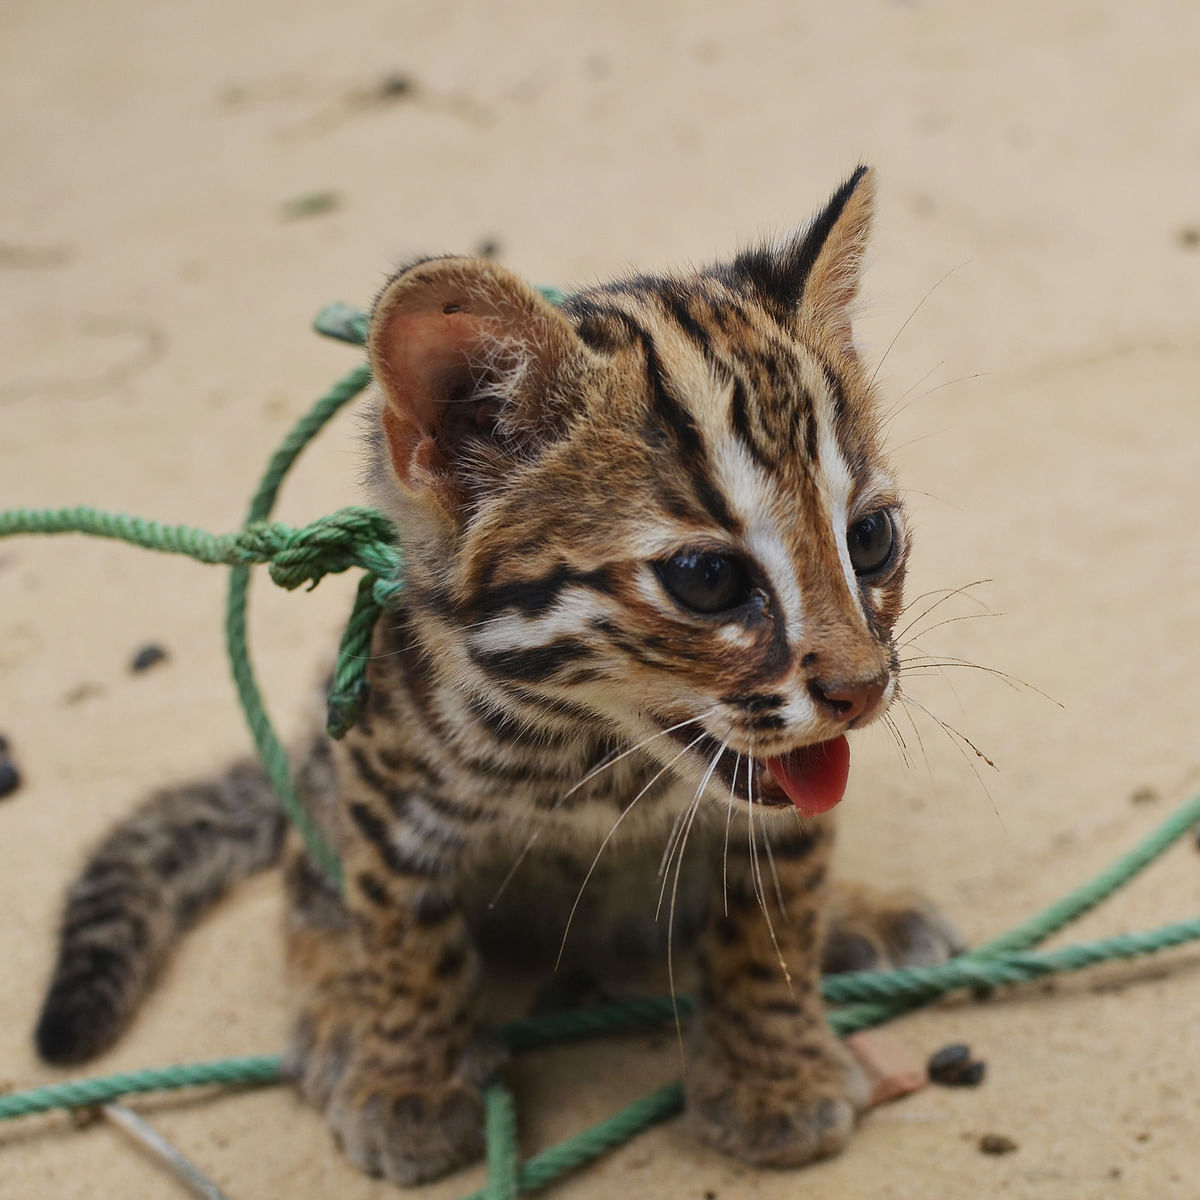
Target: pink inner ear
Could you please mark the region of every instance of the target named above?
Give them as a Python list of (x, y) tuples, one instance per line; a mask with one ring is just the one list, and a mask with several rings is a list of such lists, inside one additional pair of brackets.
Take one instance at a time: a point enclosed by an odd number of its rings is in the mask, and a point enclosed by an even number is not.
[(482, 319), (460, 310), (445, 312), (446, 304), (432, 310), (410, 312), (399, 307), (387, 317), (385, 326), (373, 337), (372, 358), (376, 375), (388, 401), (382, 419), (396, 473), (401, 482), (414, 483), (414, 474), (441, 470), (448, 466), (434, 439), (456, 380), (463, 378), (482, 331)]

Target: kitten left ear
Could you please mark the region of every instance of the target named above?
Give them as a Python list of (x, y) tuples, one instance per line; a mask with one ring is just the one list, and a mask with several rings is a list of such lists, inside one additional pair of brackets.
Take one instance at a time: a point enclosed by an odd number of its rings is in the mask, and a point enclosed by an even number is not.
[(831, 333), (841, 348), (852, 353), (851, 308), (859, 287), (862, 261), (869, 236), (875, 201), (875, 171), (865, 166), (859, 166), (834, 194), (824, 209), (782, 249), (760, 250), (741, 255), (734, 263), (734, 272), (751, 283), (770, 307), (789, 325), (797, 320)]
[(374, 307), (368, 339), (369, 362), (384, 399), (380, 416), (395, 481), (406, 491), (428, 495), (450, 517), (461, 508), (473, 448), (515, 451), (532, 429), (544, 432), (552, 426), (552, 415), (546, 411), (551, 383), (579, 357), (581, 346), (572, 326), (554, 306), (509, 271), (483, 260), (449, 257), (422, 261), (400, 273), (388, 284)]

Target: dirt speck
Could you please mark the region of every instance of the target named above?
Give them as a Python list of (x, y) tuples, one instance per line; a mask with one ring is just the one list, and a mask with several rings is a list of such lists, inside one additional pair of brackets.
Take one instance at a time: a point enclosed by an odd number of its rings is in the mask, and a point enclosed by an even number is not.
[(288, 221), (305, 219), (337, 211), (342, 207), (342, 199), (339, 193), (333, 190), (319, 190), (293, 197), (283, 202), (280, 210), (282, 219)]
[(1012, 1139), (1004, 1135), (989, 1133), (981, 1136), (978, 1142), (978, 1148), (982, 1154), (997, 1156), (1004, 1155), (1014, 1152), (1018, 1149), (1018, 1144)]

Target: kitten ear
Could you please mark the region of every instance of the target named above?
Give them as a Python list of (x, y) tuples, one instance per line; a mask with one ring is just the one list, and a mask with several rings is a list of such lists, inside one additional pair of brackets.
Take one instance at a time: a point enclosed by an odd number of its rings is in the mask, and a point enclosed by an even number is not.
[(843, 349), (852, 353), (851, 308), (858, 291), (862, 261), (870, 231), (875, 199), (875, 173), (869, 167), (859, 166), (812, 221), (781, 249), (753, 251), (735, 260), (734, 271), (751, 284), (766, 302), (787, 323), (803, 322), (829, 332)]
[(383, 395), (381, 421), (394, 478), (408, 491), (430, 491), (451, 514), (461, 506), (463, 491), (458, 470), (467, 451), (512, 443), (523, 432), (544, 426), (542, 409), (550, 381), (579, 350), (577, 334), (561, 313), (538, 293), (502, 267), (480, 260), (449, 257), (423, 261), (397, 275), (385, 288), (373, 310), (368, 340), (369, 363)]

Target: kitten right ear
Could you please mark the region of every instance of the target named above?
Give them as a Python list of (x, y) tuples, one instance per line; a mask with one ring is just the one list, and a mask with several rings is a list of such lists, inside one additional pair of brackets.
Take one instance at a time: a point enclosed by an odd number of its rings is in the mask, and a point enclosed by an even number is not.
[(799, 320), (828, 332), (842, 349), (852, 354), (851, 308), (858, 291), (861, 268), (874, 211), (875, 175), (870, 168), (860, 165), (833, 195), (823, 210), (785, 246), (745, 252), (733, 262), (733, 274), (749, 285), (784, 324), (793, 325)]
[(369, 363), (385, 398), (381, 418), (394, 478), (406, 490), (430, 494), (451, 516), (461, 507), (463, 495), (458, 469), (469, 443), (508, 446), (530, 430), (546, 427), (544, 404), (550, 381), (582, 347), (573, 328), (555, 307), (509, 271), (483, 260), (449, 257), (423, 261), (397, 275), (385, 288), (373, 310), (368, 340)]

